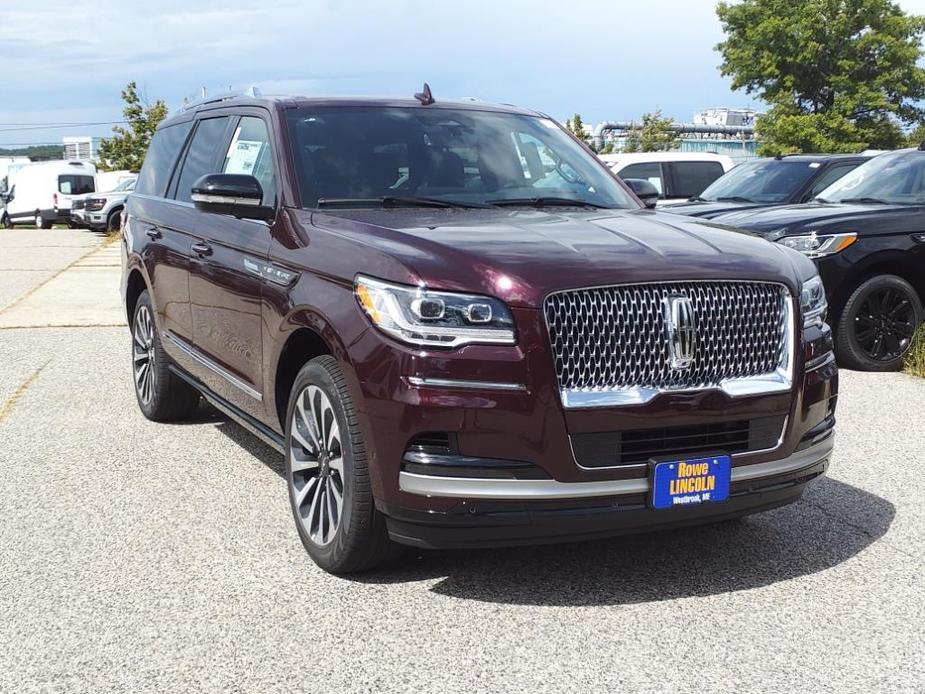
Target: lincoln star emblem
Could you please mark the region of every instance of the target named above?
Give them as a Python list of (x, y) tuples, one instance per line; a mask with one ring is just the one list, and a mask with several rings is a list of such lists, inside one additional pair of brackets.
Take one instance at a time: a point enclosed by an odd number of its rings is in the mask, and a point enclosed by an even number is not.
[(697, 340), (697, 323), (692, 301), (688, 297), (677, 295), (672, 295), (663, 299), (663, 310), (669, 353), (670, 368), (681, 370), (689, 368), (693, 362), (696, 350)]

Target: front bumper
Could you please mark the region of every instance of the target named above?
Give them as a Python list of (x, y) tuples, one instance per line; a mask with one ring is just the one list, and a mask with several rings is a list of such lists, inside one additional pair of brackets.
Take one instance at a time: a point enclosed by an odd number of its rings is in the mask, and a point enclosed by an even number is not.
[(783, 459), (733, 468), (729, 499), (723, 503), (659, 510), (648, 507), (649, 483), (647, 478), (601, 482), (564, 483), (553, 480), (524, 480), (429, 477), (401, 472), (401, 487), (410, 493), (467, 498), (464, 507), (446, 513), (421, 512), (379, 505), (385, 515), (390, 538), (400, 543), (430, 549), (505, 546), (583, 540), (713, 522), (747, 515), (792, 503), (800, 498), (807, 483), (825, 473), (834, 444), (834, 433)]

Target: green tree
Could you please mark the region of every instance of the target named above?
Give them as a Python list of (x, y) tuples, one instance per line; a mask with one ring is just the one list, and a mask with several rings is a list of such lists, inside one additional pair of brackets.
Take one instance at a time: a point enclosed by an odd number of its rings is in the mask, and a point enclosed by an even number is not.
[(136, 83), (132, 80), (121, 93), (122, 98), (126, 105), (122, 111), (128, 127), (113, 127), (114, 136), (103, 140), (100, 145), (99, 154), (102, 170), (128, 170), (136, 172), (140, 170), (149, 145), (157, 126), (167, 115), (167, 108), (164, 102), (159, 100), (150, 105), (143, 101), (138, 92)]
[(591, 134), (584, 124), (580, 115), (576, 113), (573, 118), (566, 121), (566, 128), (579, 138), (581, 140), (587, 143), (590, 141)]
[(671, 129), (673, 122), (672, 118), (663, 117), (661, 111), (658, 110), (652, 113), (647, 113), (642, 116), (642, 123), (638, 133), (638, 151), (646, 152), (665, 151), (677, 149), (680, 139), (678, 133)]
[(923, 121), (923, 110), (919, 103), (925, 96), (925, 71), (916, 64), (922, 54), (921, 39), (925, 29), (925, 17), (905, 14), (896, 3), (884, 0), (743, 0), (734, 3), (720, 2), (716, 9), (727, 39), (716, 46), (723, 59), (721, 73), (732, 78), (732, 87), (756, 95), (771, 106), (756, 125), (761, 154), (820, 151), (856, 151), (867, 148), (891, 148), (904, 144), (903, 126)]

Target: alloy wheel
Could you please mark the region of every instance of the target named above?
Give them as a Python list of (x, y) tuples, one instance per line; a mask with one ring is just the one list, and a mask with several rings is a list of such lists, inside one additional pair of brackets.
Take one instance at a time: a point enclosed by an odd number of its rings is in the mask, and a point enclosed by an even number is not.
[(907, 295), (894, 287), (885, 287), (868, 295), (861, 304), (855, 319), (855, 333), (858, 344), (863, 352), (870, 358), (876, 361), (891, 361), (902, 355), (909, 348), (915, 329), (915, 308)]
[(152, 400), (154, 393), (154, 370), (155, 354), (153, 321), (148, 307), (143, 305), (138, 310), (135, 315), (133, 331), (133, 366), (135, 387), (139, 398), (144, 405), (148, 405)]
[(298, 396), (290, 424), (290, 490), (299, 521), (311, 541), (318, 546), (325, 546), (333, 540), (343, 516), (345, 484), (343, 450), (340, 431), (335, 412), (327, 395), (318, 386), (308, 385)]

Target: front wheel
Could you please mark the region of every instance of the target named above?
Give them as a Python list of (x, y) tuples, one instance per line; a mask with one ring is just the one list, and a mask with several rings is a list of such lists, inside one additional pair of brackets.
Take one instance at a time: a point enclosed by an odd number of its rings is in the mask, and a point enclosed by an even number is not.
[(291, 392), (287, 414), (286, 473), (292, 510), (300, 538), (309, 555), (323, 570), (336, 574), (357, 572), (383, 563), (398, 553), (398, 548), (388, 537), (384, 519), (374, 506), (370, 485), (366, 450), (345, 378), (336, 360), (328, 355), (314, 359), (304, 366), (297, 376)]
[(915, 330), (922, 321), (922, 304), (918, 293), (906, 280), (894, 275), (880, 275), (869, 279), (859, 285), (849, 297), (838, 321), (836, 332), (836, 352), (841, 365), (863, 371), (895, 371), (901, 369), (905, 355), (910, 347)]
[(0, 227), (7, 229), (13, 229), (13, 224), (8, 214), (4, 213), (0, 219)]

